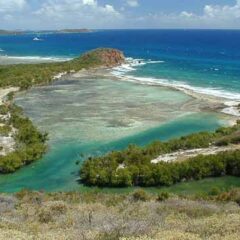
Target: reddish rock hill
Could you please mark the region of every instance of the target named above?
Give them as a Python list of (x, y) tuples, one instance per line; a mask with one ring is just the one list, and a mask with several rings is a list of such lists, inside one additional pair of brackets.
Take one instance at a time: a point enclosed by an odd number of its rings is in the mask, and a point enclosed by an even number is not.
[(94, 65), (100, 66), (113, 67), (118, 66), (124, 63), (125, 62), (125, 58), (124, 53), (116, 49), (104, 48), (99, 48), (86, 53), (85, 54), (81, 56), (81, 60), (85, 62), (94, 63)]

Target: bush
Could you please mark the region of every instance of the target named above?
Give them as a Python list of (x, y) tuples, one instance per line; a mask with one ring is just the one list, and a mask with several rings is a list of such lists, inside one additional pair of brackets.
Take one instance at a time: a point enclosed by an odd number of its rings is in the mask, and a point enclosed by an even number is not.
[[(160, 155), (173, 152), (177, 150), (184, 149), (205, 148), (214, 145), (224, 146), (230, 143), (238, 143), (240, 136), (240, 123), (230, 128), (221, 128), (213, 133), (205, 133), (207, 132), (198, 133), (165, 142), (156, 141), (151, 144), (144, 147), (140, 147), (132, 144), (126, 149), (121, 151), (114, 151), (104, 156), (88, 159), (82, 165), (80, 171), (80, 177), (83, 183), (90, 186), (109, 187), (118, 187), (139, 186), (143, 187), (156, 186), (169, 186), (182, 181), (189, 180), (197, 180), (209, 177), (217, 177), (225, 175), (240, 176), (240, 151), (221, 153), (215, 155), (203, 156), (199, 156), (180, 162), (160, 162), (157, 164), (152, 164), (151, 161)], [(119, 169), (120, 164), (125, 168)]]
[(6, 115), (8, 112), (8, 107), (5, 105), (0, 105), (0, 115)]
[(149, 198), (148, 194), (143, 190), (141, 189), (137, 190), (133, 193), (132, 197), (133, 196), (134, 201), (147, 201)]
[(161, 202), (166, 200), (169, 199), (170, 196), (168, 192), (162, 192), (158, 194), (157, 201), (160, 201)]
[(222, 191), (217, 187), (213, 187), (208, 194), (212, 196), (214, 196), (219, 195)]
[[(14, 128), (18, 130), (14, 137), (16, 142), (16, 148), (14, 152), (12, 152), (6, 156), (0, 156), (0, 173), (10, 173), (15, 171), (21, 167), (34, 161), (40, 159), (47, 149), (46, 143), (47, 139), (47, 134), (39, 132), (37, 128), (33, 125), (31, 121), (23, 115), (22, 109), (13, 104), (9, 106), (8, 110), (9, 110), (11, 117), (8, 123), (14, 127)], [(2, 130), (6, 134), (8, 134), (11, 128), (10, 126), (5, 126)]]
[(67, 210), (67, 207), (65, 203), (61, 201), (58, 201), (52, 202), (51, 201), (41, 207), (39, 210), (38, 217), (40, 222), (43, 223), (48, 223), (54, 221), (54, 218), (56, 218), (63, 214), (65, 214)]
[(12, 130), (10, 126), (6, 125), (2, 126), (0, 126), (0, 135), (4, 136), (8, 136), (10, 134), (11, 130)]

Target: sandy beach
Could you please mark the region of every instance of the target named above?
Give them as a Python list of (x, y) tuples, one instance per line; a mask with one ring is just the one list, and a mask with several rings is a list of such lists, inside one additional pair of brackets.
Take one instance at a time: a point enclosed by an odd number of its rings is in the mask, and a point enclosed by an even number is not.
[(0, 87), (0, 104), (1, 106), (4, 102), (4, 99), (8, 94), (12, 92), (16, 92), (19, 91), (19, 88), (15, 87), (11, 87), (7, 88), (3, 88), (1, 89)]
[(182, 150), (168, 154), (161, 155), (157, 158), (151, 161), (151, 163), (156, 164), (160, 162), (169, 162), (182, 161), (186, 160), (190, 158), (193, 158), (199, 155), (213, 155), (217, 154), (221, 152), (238, 150), (240, 149), (240, 145), (239, 144), (237, 145), (233, 145), (220, 147), (214, 146), (207, 148), (203, 148), (188, 150)]

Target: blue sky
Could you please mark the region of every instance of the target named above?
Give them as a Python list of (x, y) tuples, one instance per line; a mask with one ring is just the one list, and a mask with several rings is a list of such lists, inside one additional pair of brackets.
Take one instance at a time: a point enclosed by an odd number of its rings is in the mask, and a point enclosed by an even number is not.
[(11, 29), (48, 29), (71, 28), (83, 28), (83, 27), (96, 29), (111, 28), (179, 28), (235, 28), (240, 29), (240, 0), (0, 0), (0, 28)]

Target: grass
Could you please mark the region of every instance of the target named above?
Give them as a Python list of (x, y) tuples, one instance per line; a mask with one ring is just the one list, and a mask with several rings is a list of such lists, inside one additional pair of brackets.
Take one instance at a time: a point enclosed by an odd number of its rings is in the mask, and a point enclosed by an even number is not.
[(224, 177), (208, 178), (196, 181), (192, 181), (184, 182), (173, 185), (169, 187), (151, 187), (141, 188), (137, 187), (121, 188), (109, 188), (87, 187), (81, 187), (80, 190), (81, 193), (110, 194), (110, 195), (115, 194), (128, 194), (133, 192), (138, 189), (144, 189), (146, 192), (157, 195), (159, 193), (163, 192), (167, 192), (171, 194), (178, 194), (182, 196), (199, 195), (207, 194), (212, 191), (212, 189), (216, 188), (220, 191), (228, 191), (234, 188), (240, 188), (240, 178), (231, 176), (222, 176)]
[[(28, 240), (32, 239), (45, 240), (50, 240), (54, 239), (67, 240), (75, 239), (82, 240), (175, 240), (181, 239), (186, 240), (198, 240), (205, 239), (232, 240), (239, 239), (240, 229), (240, 209), (238, 203), (233, 201), (228, 203), (214, 200), (208, 201), (186, 198), (175, 195), (171, 195), (166, 198), (159, 198), (158, 196), (138, 191), (137, 198), (136, 193), (130, 194), (107, 194), (79, 193), (75, 192), (63, 193), (50, 193), (21, 191), (15, 195), (0, 195), (0, 239), (8, 240), (13, 239)], [(236, 191), (240, 194), (240, 189)]]
[(209, 192), (214, 188), (218, 188), (223, 191), (227, 191), (231, 189), (236, 187), (240, 187), (240, 179), (239, 177), (225, 176), (226, 177), (210, 178), (204, 179), (197, 181), (193, 181), (181, 183), (174, 185), (170, 187), (163, 187), (155, 191), (165, 191), (171, 193), (185, 195), (201, 194), (205, 194)]

